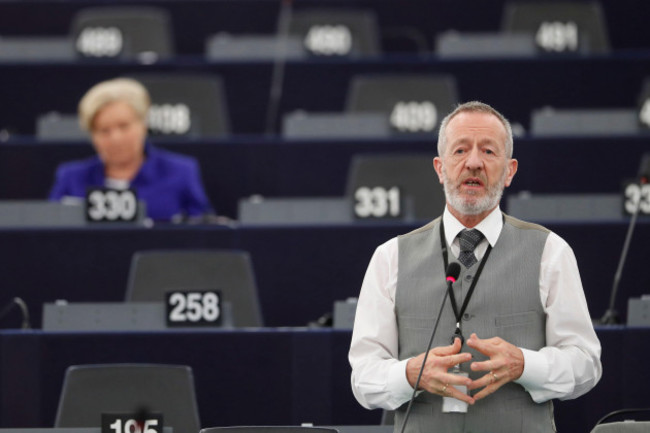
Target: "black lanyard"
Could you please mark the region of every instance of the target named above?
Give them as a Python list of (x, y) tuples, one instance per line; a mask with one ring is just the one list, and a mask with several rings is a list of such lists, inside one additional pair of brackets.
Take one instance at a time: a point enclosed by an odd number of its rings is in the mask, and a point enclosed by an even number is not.
[[(492, 249), (491, 245), (489, 245), (480, 263), (468, 292), (459, 311), (454, 292), (450, 284), (448, 287), (448, 291), (452, 307), (456, 320), (456, 329), (452, 337), (452, 345), (456, 337), (461, 338), (461, 344), (464, 344), (464, 339), (461, 328), (461, 319), (468, 305), (470, 299), (474, 291), (477, 282), (482, 272), (484, 266), (489, 256)], [(444, 268), (446, 270), (448, 266), (448, 255), (446, 238), (444, 232), (444, 224), (441, 217), (440, 228), (441, 247), (443, 256)]]

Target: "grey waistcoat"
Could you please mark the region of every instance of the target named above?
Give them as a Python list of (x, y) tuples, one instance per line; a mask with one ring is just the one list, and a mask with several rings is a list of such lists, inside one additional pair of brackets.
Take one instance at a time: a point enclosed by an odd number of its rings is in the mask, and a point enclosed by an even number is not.
[[(463, 335), (467, 338), (474, 332), (481, 338), (499, 337), (519, 347), (535, 350), (545, 347), (545, 315), (540, 301), (539, 278), (541, 256), (549, 231), (542, 227), (505, 216), (505, 224), (481, 274), (462, 320)], [(440, 218), (419, 229), (398, 238), (398, 276), (396, 292), (396, 313), (399, 331), (399, 358), (403, 359), (418, 355), (425, 350), (446, 290), (445, 272), (440, 240)], [(555, 431), (552, 402), (537, 404), (521, 386), (511, 382), (469, 408), (466, 414), (442, 413), (442, 397), (422, 391), (415, 400), (405, 431), (411, 433), (547, 433)], [(447, 299), (432, 347), (450, 345), (456, 322), (451, 305)], [(461, 265), (461, 275), (453, 286), (459, 310), (463, 302), (479, 263), (468, 269)], [(395, 418), (395, 432), (400, 432), (407, 404), (397, 410)], [(477, 362), (486, 359), (484, 355), (464, 346), (462, 351), (469, 351)], [(460, 366), (474, 380), (486, 372), (471, 372), (467, 363)], [(449, 252), (449, 262), (457, 260)]]

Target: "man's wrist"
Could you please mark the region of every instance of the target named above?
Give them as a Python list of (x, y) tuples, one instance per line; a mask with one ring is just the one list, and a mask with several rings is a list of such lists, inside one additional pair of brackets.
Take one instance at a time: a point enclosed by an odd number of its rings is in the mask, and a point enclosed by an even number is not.
[(524, 357), (524, 366), (523, 371), (520, 377), (513, 382), (515, 382), (521, 385), (526, 389), (537, 389), (547, 376), (548, 372), (548, 364), (545, 356), (539, 352), (530, 350), (528, 349), (520, 348)]
[(391, 391), (397, 395), (408, 395), (410, 397), (413, 391), (413, 386), (410, 382), (408, 377), (407, 364), (414, 358), (411, 358), (397, 362), (390, 367), (388, 377), (388, 386)]

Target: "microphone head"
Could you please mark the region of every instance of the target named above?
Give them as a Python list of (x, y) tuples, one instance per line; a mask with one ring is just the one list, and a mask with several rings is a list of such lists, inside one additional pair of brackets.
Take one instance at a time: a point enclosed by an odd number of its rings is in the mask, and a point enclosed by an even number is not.
[(448, 266), (446, 272), (446, 277), (447, 281), (455, 282), (460, 274), (461, 270), (459, 263), (455, 262), (451, 262)]
[(642, 155), (642, 156), (638, 174), (638, 177), (641, 179), (642, 183), (647, 183), (650, 178), (650, 153), (646, 153)]

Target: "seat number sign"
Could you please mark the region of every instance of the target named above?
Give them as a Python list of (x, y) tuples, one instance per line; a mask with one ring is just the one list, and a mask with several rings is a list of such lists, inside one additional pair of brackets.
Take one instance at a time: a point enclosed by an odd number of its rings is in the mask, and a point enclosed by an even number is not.
[(82, 30), (78, 36), (76, 42), (76, 49), (85, 56), (90, 57), (117, 57), (122, 51), (124, 44), (124, 38), (120, 29), (116, 27), (87, 27)]
[(103, 413), (101, 416), (102, 433), (163, 433), (163, 419), (162, 414), (139, 414), (135, 413), (123, 414), (109, 414)]
[(355, 217), (359, 219), (383, 218), (388, 219), (393, 218), (400, 218), (402, 215), (401, 207), (400, 190), (398, 186), (386, 187), (367, 187), (363, 186), (358, 188), (354, 194), (354, 200), (353, 209)]
[(119, 190), (115, 190), (106, 188), (88, 189), (86, 200), (86, 219), (91, 222), (130, 222), (135, 221), (138, 214), (138, 203), (136, 194), (133, 189)]
[(579, 33), (577, 24), (571, 21), (565, 22), (554, 21), (552, 22), (542, 22), (535, 36), (536, 43), (545, 51), (550, 52), (574, 52), (578, 51), (579, 45)]
[(624, 214), (631, 215), (636, 211), (637, 207), (639, 215), (650, 215), (650, 184), (642, 184), (630, 182), (625, 185), (624, 190), (624, 198), (623, 202), (624, 210)]
[(166, 293), (166, 314), (168, 327), (188, 327), (217, 326), (221, 324), (222, 315), (221, 300), (221, 291), (171, 291)]

